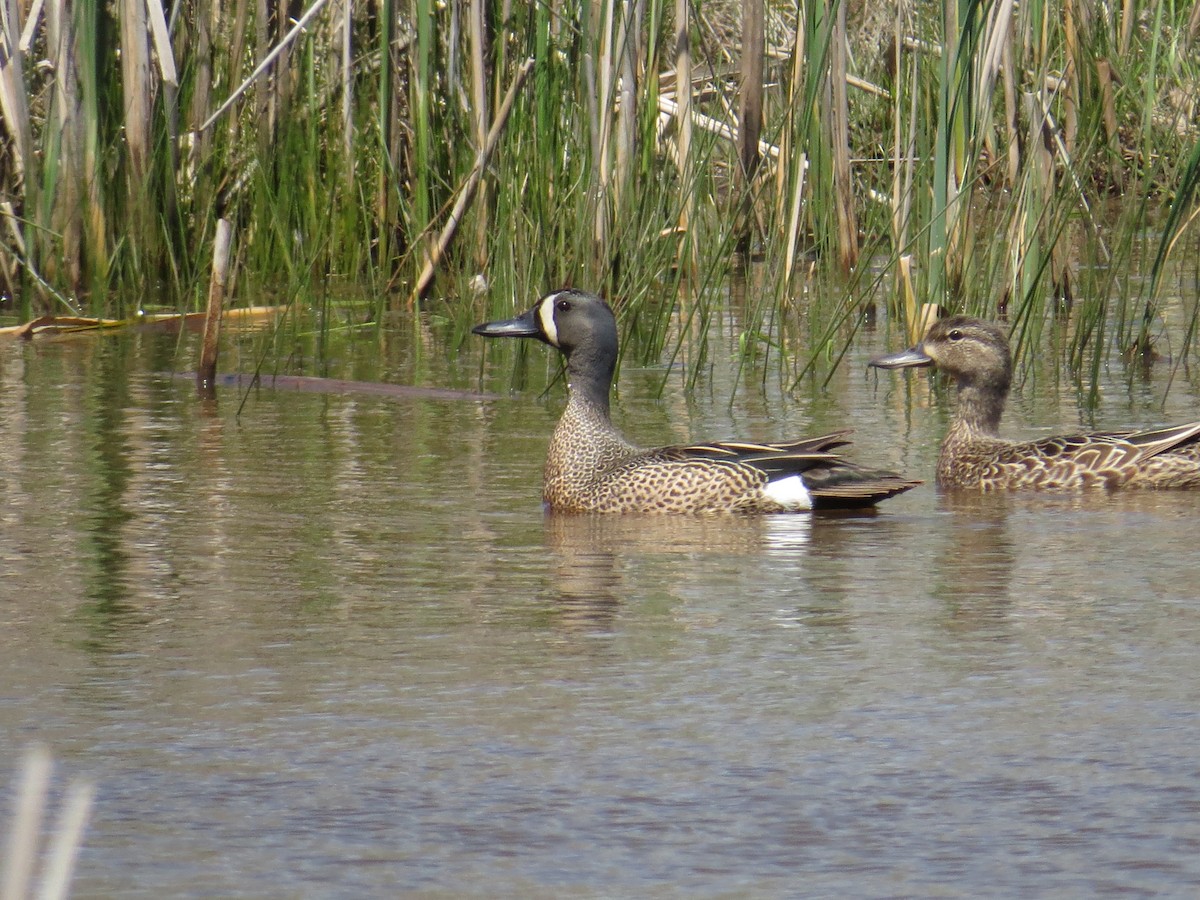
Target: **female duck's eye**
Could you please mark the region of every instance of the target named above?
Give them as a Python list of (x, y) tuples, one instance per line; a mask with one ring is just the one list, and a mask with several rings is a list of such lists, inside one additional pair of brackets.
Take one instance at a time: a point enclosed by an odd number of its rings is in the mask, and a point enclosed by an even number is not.
[(951, 341), (958, 341), (962, 339), (963, 333), (957, 329), (953, 329), (948, 334), (948, 339)]

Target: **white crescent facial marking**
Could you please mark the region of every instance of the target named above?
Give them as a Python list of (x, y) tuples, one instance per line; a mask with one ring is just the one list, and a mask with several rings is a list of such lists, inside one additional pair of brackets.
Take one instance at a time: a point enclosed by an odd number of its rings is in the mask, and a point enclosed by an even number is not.
[(545, 297), (538, 309), (538, 316), (541, 327), (548, 341), (555, 347), (559, 347), (556, 324), (554, 318), (556, 301), (559, 294), (552, 294)]
[(803, 510), (813, 509), (812, 498), (800, 475), (792, 475), (776, 480), (769, 481), (763, 490), (764, 494), (773, 501), (788, 509)]

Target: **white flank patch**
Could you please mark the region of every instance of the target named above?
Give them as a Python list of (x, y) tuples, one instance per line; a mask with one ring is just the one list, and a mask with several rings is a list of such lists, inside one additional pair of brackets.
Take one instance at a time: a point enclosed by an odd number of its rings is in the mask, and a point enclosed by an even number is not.
[(541, 327), (547, 339), (553, 346), (558, 347), (557, 329), (554, 319), (557, 293), (546, 297), (538, 308), (538, 316)]
[(769, 481), (763, 490), (764, 494), (773, 501), (788, 509), (812, 509), (812, 498), (800, 475), (793, 475), (777, 480)]

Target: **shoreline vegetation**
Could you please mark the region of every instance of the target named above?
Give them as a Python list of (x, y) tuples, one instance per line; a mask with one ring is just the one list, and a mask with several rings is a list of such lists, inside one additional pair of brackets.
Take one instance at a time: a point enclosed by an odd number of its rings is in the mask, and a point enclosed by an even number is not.
[(1009, 320), (1017, 352), (1039, 343), (1046, 322), (1066, 323), (1063, 358), (1084, 376), (1113, 352), (1149, 360), (1165, 330), (1176, 361), (1193, 351), (1197, 308), (1191, 226), (1200, 174), (1200, 7), (1152, 2), (899, 2), (893, 3), (550, 0), (526, 5), (504, 0), (316, 0), (310, 3), (0, 0), (0, 316), (19, 324), (45, 314), (129, 318), (141, 310), (191, 312), (207, 303), (217, 234), (228, 228), (228, 295), (237, 306), (302, 299), (330, 327), (421, 311), (448, 323), (457, 342), (477, 320), (511, 314), (551, 287), (573, 285), (600, 291), (618, 306), (629, 351), (648, 361), (665, 353), (695, 377), (715, 311), (738, 307), (737, 353), (758, 365), (771, 358), (794, 379), (839, 360), (857, 328), (884, 307), (900, 331), (916, 333), (928, 306)]

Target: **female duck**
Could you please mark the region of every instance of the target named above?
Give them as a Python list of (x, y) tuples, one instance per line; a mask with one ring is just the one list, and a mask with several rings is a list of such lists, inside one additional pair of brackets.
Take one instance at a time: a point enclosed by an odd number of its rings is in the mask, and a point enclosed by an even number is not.
[(548, 509), (567, 512), (640, 513), (767, 513), (868, 506), (920, 484), (890, 472), (862, 469), (829, 451), (846, 444), (845, 431), (783, 444), (732, 442), (640, 449), (626, 441), (610, 421), (609, 396), (619, 352), (615, 316), (601, 297), (567, 288), (546, 295), (528, 312), (512, 320), (480, 324), (472, 332), (486, 337), (535, 337), (565, 354), (569, 401), (552, 437), (545, 466), (543, 498)]
[(1009, 343), (1003, 330), (982, 320), (957, 315), (935, 322), (919, 345), (908, 350), (871, 360), (872, 367), (891, 368), (935, 366), (957, 380), (958, 410), (942, 445), (937, 466), (937, 481), (940, 486), (989, 490), (1003, 489), (1168, 488), (1200, 488), (1200, 423), (1142, 432), (1099, 432), (1019, 442), (999, 437), (999, 423), (1011, 385), (1012, 365)]

